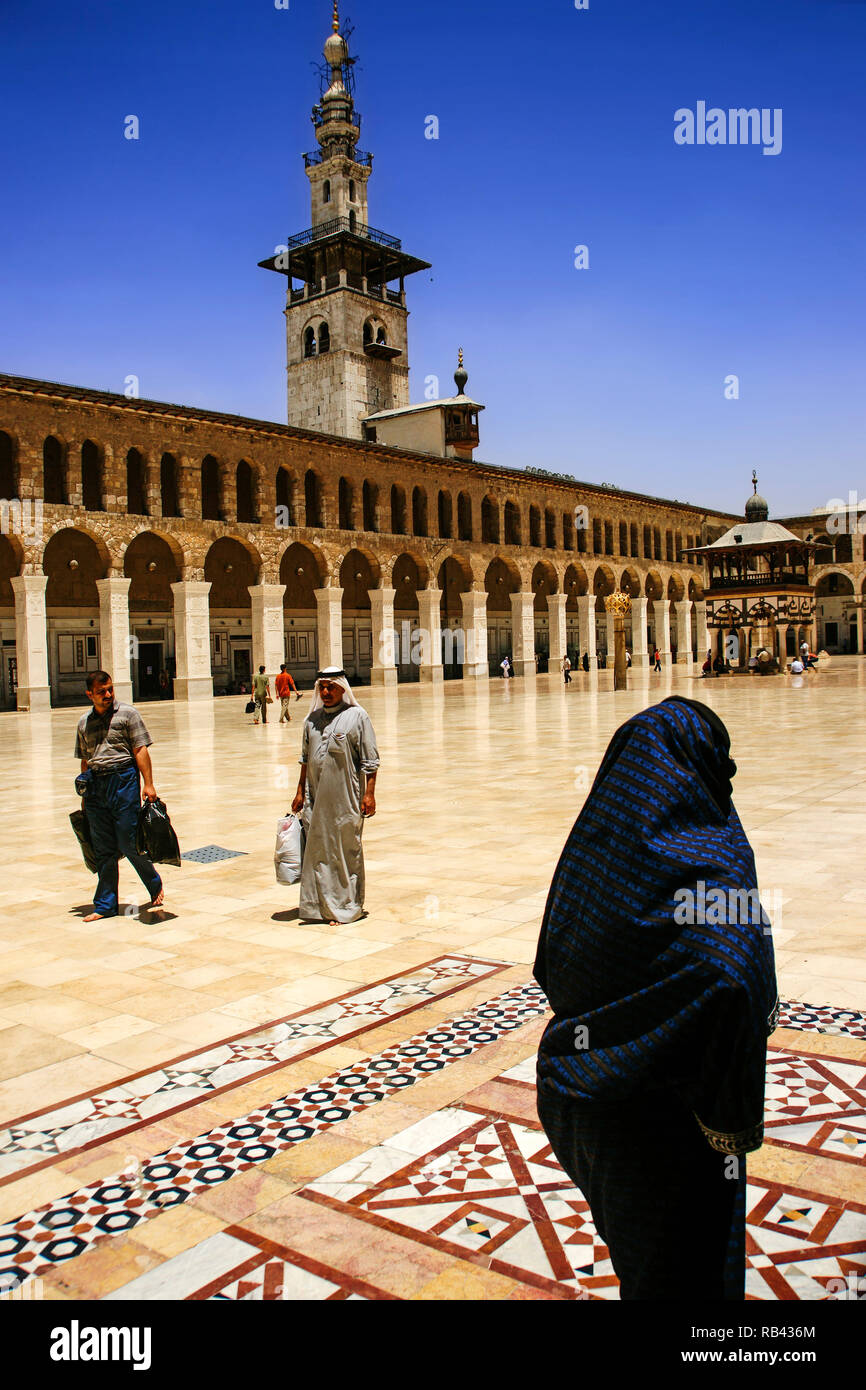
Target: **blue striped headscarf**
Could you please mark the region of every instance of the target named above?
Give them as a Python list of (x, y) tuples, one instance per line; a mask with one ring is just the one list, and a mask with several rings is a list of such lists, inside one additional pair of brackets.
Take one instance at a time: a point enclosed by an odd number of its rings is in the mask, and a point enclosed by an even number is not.
[(564, 848), (548, 896), (534, 972), (556, 1015), (542, 1037), (538, 1059), (538, 1087), (582, 1102), (617, 1102), (652, 1089), (675, 1089), (694, 1111), (712, 1147), (737, 1154), (761, 1145), (766, 1046), (777, 995), (769, 923), (759, 904), (754, 856), (730, 797), (735, 764), (730, 760), (728, 731), (711, 709), (675, 696), (636, 715), (614, 734), (588, 797)]

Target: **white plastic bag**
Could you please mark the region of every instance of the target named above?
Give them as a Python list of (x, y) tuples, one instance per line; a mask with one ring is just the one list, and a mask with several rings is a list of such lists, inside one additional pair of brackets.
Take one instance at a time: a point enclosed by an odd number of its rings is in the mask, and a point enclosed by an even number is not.
[(277, 882), (286, 885), (294, 884), (300, 881), (304, 846), (304, 833), (300, 816), (289, 813), (278, 821), (274, 859)]

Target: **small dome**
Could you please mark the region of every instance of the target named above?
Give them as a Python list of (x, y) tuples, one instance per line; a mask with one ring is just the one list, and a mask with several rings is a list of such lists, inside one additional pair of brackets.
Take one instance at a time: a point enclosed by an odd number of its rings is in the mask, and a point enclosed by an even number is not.
[(328, 38), (324, 46), (324, 55), (327, 63), (332, 67), (341, 66), (347, 59), (347, 49), (345, 41), (342, 36), (337, 33), (332, 33)]
[(769, 508), (767, 500), (756, 493), (748, 499), (745, 509), (745, 517), (748, 522), (754, 522), (767, 521), (769, 516)]

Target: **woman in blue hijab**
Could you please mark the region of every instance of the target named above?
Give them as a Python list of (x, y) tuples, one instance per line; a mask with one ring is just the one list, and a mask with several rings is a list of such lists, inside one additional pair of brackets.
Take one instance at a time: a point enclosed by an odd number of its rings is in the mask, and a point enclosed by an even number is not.
[(762, 1142), (766, 1038), (774, 1026), (777, 997), (769, 923), (759, 904), (754, 857), (730, 797), (735, 768), (726, 727), (712, 710), (697, 702), (674, 696), (634, 717), (615, 733), (557, 866), (546, 906), (534, 972), (555, 1013), (540, 1042), (537, 1077), (539, 1115), (558, 1161), (587, 1198), (598, 1234), (608, 1247), (623, 1299), (743, 1299), (745, 1272), (745, 1159)]

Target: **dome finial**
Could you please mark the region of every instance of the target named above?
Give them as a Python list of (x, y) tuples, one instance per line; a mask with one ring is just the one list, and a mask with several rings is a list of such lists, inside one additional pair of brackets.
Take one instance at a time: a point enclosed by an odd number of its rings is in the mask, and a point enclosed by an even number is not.
[(458, 389), (458, 395), (465, 395), (465, 387), (468, 380), (468, 375), (464, 367), (463, 350), (462, 347), (458, 349), (458, 366), (453, 378)]
[(757, 495), (757, 477), (756, 470), (753, 469), (752, 479), (753, 483), (753, 493)]
[(334, 0), (332, 27), (334, 33), (339, 33), (338, 0)]
[(757, 471), (753, 469), (752, 477), (753, 487), (753, 495), (748, 498), (745, 509), (745, 517), (748, 522), (763, 522), (769, 519), (769, 509), (767, 501), (757, 492)]

